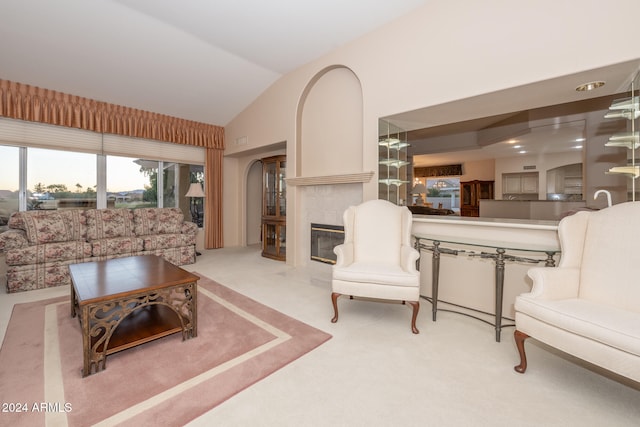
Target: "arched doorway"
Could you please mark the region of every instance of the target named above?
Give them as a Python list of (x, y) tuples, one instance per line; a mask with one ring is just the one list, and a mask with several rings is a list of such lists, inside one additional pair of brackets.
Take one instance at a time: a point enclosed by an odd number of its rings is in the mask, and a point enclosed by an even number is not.
[(261, 226), (262, 204), (262, 161), (256, 160), (250, 166), (247, 173), (246, 186), (246, 199), (245, 203), (246, 207), (246, 236), (245, 243), (247, 246), (254, 245), (259, 245), (261, 241)]

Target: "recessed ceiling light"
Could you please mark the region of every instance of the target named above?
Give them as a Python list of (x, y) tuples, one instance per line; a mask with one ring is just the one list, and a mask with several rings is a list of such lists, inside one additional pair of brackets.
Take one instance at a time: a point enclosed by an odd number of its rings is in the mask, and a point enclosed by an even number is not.
[(518, 142), (517, 140), (513, 139), (506, 142), (509, 144), (514, 144)]
[(583, 148), (583, 146), (581, 145), (577, 145), (572, 148), (579, 149)]
[(586, 140), (585, 138), (577, 138), (573, 141), (578, 142), (582, 142)]
[(586, 83), (580, 85), (575, 88), (576, 91), (590, 91), (596, 89), (605, 85), (605, 81), (595, 81)]
[(517, 145), (512, 148), (518, 149), (522, 147), (521, 145)]
[(522, 150), (518, 152), (520, 153), (518, 154), (523, 154), (528, 153), (524, 150)]

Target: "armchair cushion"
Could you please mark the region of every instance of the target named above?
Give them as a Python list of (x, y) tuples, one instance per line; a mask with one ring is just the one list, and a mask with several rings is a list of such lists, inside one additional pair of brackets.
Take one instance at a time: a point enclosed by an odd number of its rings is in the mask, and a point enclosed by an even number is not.
[(637, 247), (640, 242), (640, 226), (636, 218), (640, 213), (639, 204), (631, 202), (621, 204), (596, 212), (589, 213), (581, 211), (581, 216), (589, 216), (588, 225), (584, 234), (584, 246), (582, 250), (580, 289), (580, 297), (640, 313), (640, 287), (638, 283), (640, 272), (640, 252)]
[(534, 298), (520, 297), (516, 299), (515, 308), (517, 312), (522, 312), (545, 323), (579, 336), (611, 346), (625, 352), (640, 356), (640, 331), (636, 325), (638, 318), (637, 314), (629, 311), (608, 306), (595, 302), (574, 298), (554, 300), (541, 300)]
[(381, 284), (395, 286), (410, 286), (414, 287), (419, 286), (419, 276), (404, 270), (400, 265), (392, 265), (375, 263), (359, 262), (354, 262), (348, 266), (334, 269), (333, 275), (333, 279), (353, 282)]

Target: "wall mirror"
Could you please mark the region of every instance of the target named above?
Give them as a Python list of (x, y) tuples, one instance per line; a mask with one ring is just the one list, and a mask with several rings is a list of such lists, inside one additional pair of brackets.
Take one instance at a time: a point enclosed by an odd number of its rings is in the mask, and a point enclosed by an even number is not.
[[(634, 189), (630, 189), (628, 175), (608, 173), (612, 168), (629, 163), (635, 156), (626, 147), (606, 145), (612, 136), (630, 132), (630, 121), (624, 117), (604, 118), (610, 111), (612, 104), (631, 97), (631, 86), (638, 73), (640, 59), (585, 72), (381, 118), (379, 135), (381, 142), (389, 129), (394, 129), (406, 145), (406, 160), (409, 164), (402, 183), (398, 182), (395, 202), (402, 200), (411, 206), (416, 199), (412, 191), (419, 184), (450, 182), (483, 182), (492, 184), (491, 200), (479, 200), (479, 216), (523, 219), (556, 220), (571, 210), (604, 207), (605, 199), (594, 200), (594, 193), (601, 188), (611, 193), (614, 203), (633, 199)], [(453, 195), (450, 207), (454, 215), (461, 215), (459, 191), (448, 189), (447, 196)], [(593, 90), (576, 90), (581, 84), (604, 80), (604, 85)], [(450, 171), (461, 165), (459, 174), (446, 176), (433, 176), (432, 169)], [(429, 194), (438, 194), (427, 186), (424, 197), (429, 204)], [(380, 164), (385, 160), (381, 150)], [(431, 176), (422, 176), (427, 169)], [(385, 198), (381, 190), (379, 198)]]

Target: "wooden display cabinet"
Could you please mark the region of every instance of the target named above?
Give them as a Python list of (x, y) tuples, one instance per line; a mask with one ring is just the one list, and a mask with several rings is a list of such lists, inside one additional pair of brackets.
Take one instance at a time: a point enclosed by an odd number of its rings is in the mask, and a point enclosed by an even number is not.
[(488, 181), (472, 180), (474, 181), (460, 182), (461, 202), (461, 211), (460, 209), (461, 216), (475, 217), (479, 217), (479, 204), (481, 199), (494, 199), (494, 181)]
[(286, 260), (286, 186), (285, 182), (286, 172), (286, 156), (274, 156), (262, 159), (263, 165), (263, 197), (262, 220), (262, 256), (279, 260)]

